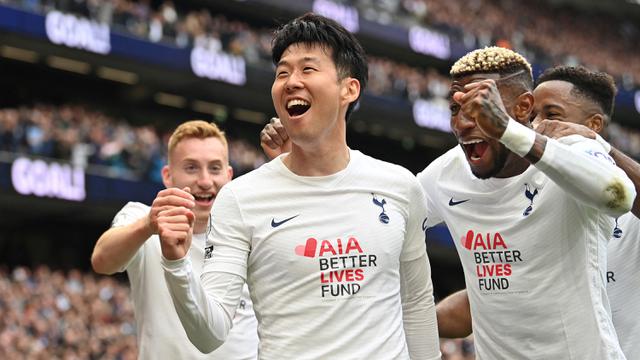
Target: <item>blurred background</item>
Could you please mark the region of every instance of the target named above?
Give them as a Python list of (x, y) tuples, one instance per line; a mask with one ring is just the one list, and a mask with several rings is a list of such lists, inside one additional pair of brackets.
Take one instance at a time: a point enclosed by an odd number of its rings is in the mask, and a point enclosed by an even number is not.
[[(403, 165), (416, 174), (456, 143), (449, 129), (448, 70), (456, 59), (474, 48), (495, 45), (514, 49), (530, 59), (536, 76), (549, 66), (582, 64), (614, 75), (619, 88), (614, 118), (607, 131), (611, 144), (635, 158), (640, 159), (640, 5), (638, 0), (547, 0), (543, 1), (479, 0), (180, 0), (0, 0), (0, 359), (132, 359), (136, 358), (135, 328), (126, 275), (99, 277), (90, 270), (90, 254), (99, 235), (109, 227), (114, 214), (128, 201), (150, 202), (161, 188), (159, 172), (165, 161), (167, 136), (183, 120), (201, 119), (218, 123), (230, 136), (230, 160), (237, 176), (252, 170), (266, 161), (259, 147), (259, 132), (274, 112), (269, 91), (274, 75), (269, 52), (273, 28), (311, 10), (337, 20), (358, 37), (369, 54), (370, 79), (360, 107), (349, 122), (348, 145), (378, 158)], [(445, 228), (432, 228), (428, 241), (436, 300), (465, 286), (455, 249)], [(444, 359), (473, 359), (472, 339), (442, 341)]]

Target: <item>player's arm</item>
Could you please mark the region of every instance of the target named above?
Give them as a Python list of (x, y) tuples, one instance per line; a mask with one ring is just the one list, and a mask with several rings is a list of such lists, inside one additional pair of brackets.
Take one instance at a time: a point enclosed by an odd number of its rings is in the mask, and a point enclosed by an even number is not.
[(403, 323), (409, 351), (410, 359), (441, 359), (438, 334), (430, 266), (426, 251), (425, 238), (422, 226), (426, 213), (424, 195), (416, 180), (413, 184), (410, 196), (409, 217), (407, 224), (407, 232), (400, 260), (400, 286), (402, 305)]
[(161, 226), (160, 236), (163, 254), (162, 264), (165, 271), (165, 279), (177, 313), (189, 339), (202, 353), (209, 353), (223, 344), (229, 332), (241, 296), (242, 288), (246, 278), (246, 269), (249, 250), (249, 236), (244, 229), (239, 208), (230, 190), (224, 187), (218, 195), (212, 211), (217, 215), (213, 217), (212, 230), (207, 239), (207, 244), (213, 244), (214, 249), (211, 258), (205, 260), (203, 271), (200, 279), (195, 276), (190, 259), (187, 255), (191, 230), (185, 227), (190, 220), (179, 213), (171, 214), (177, 217), (167, 221), (167, 228), (171, 231), (164, 232), (164, 222)]
[(640, 198), (637, 194), (640, 194), (640, 164), (625, 154), (621, 151), (615, 148), (611, 147), (609, 154), (614, 160), (618, 166), (627, 174), (633, 183), (636, 191), (636, 195), (633, 203), (632, 212), (636, 217), (640, 218)]
[(542, 135), (510, 118), (505, 109), (494, 80), (485, 80), (465, 85), (466, 93), (458, 92), (454, 94), (454, 99), (461, 104), (461, 110), (467, 117), (475, 119), (480, 130), (488, 136), (498, 140), (513, 152), (529, 161), (557, 184), (581, 202), (612, 216), (618, 216), (630, 211), (636, 194), (633, 184), (627, 175), (611, 161), (603, 148), (597, 142), (588, 140), (569, 146)]
[(472, 321), (467, 290), (463, 289), (448, 296), (437, 304), (436, 308), (439, 336), (443, 338), (463, 338), (469, 336), (472, 332)]
[(130, 261), (144, 243), (153, 233), (147, 222), (147, 217), (143, 217), (128, 225), (115, 227), (111, 228), (103, 233), (98, 240), (94, 248), (91, 258), (91, 263), (94, 271), (101, 274), (105, 274), (109, 275), (122, 270), (126, 264)]
[(126, 218), (126, 207), (115, 217), (113, 227), (103, 233), (97, 241), (92, 254), (91, 261), (94, 271), (101, 274), (112, 274), (122, 270), (149, 237), (158, 233), (157, 220), (159, 212), (173, 206), (185, 206), (190, 208), (194, 206), (193, 197), (184, 189), (171, 188), (160, 191), (147, 214), (140, 214), (136, 221)]
[(176, 260), (169, 260), (163, 257), (162, 264), (165, 271), (165, 278), (173, 303), (182, 325), (191, 343), (203, 353), (210, 353), (223, 344), (231, 328), (236, 309), (239, 303), (244, 279), (236, 274), (221, 272), (211, 272), (203, 273), (200, 279), (194, 274), (190, 258), (186, 257)]
[[(594, 131), (585, 126), (578, 124), (553, 120), (543, 120), (536, 129), (536, 131), (546, 136), (556, 139), (566, 136), (576, 134), (596, 140), (605, 148), (616, 163), (627, 175), (633, 183), (636, 190), (636, 194), (640, 194), (640, 164), (639, 164), (621, 151), (612, 147)], [(635, 216), (640, 218), (640, 197), (636, 195), (632, 208), (632, 212)]]

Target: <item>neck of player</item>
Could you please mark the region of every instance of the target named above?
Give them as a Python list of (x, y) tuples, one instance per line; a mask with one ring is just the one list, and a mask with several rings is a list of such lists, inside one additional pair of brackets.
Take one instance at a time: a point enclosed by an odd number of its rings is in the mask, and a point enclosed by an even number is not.
[(319, 138), (312, 142), (304, 143), (293, 141), (291, 152), (282, 159), (286, 167), (298, 176), (325, 176), (334, 174), (346, 168), (350, 160), (350, 154), (349, 149), (346, 143), (346, 126), (330, 135)]
[(516, 176), (521, 174), (527, 170), (531, 164), (528, 160), (518, 156), (517, 154), (510, 152), (505, 163), (505, 166), (493, 177), (500, 178), (507, 178)]
[(193, 233), (194, 235), (201, 234), (205, 233), (209, 224), (209, 216), (204, 216), (200, 218), (197, 217), (194, 224), (194, 228)]

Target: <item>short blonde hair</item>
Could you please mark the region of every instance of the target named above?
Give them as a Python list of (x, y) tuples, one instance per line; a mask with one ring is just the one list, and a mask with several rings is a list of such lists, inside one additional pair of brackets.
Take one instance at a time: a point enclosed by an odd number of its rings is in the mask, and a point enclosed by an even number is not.
[(219, 139), (226, 149), (229, 146), (224, 132), (220, 130), (216, 124), (207, 122), (202, 120), (192, 120), (183, 123), (177, 127), (170, 137), (168, 144), (168, 152), (171, 153), (178, 143), (185, 139), (191, 138), (204, 139), (211, 137)]
[(532, 69), (530, 63), (521, 55), (509, 49), (493, 46), (495, 47), (487, 47), (469, 52), (453, 64), (450, 71), (450, 75), (454, 77), (460, 77), (473, 74), (484, 73), (497, 73), (501, 74), (514, 73), (520, 70), (526, 70), (532, 79)]

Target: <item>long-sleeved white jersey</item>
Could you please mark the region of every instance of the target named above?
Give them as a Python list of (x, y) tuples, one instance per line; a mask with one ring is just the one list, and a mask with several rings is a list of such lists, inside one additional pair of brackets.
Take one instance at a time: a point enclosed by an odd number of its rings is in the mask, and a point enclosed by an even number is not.
[(478, 179), (472, 174), (462, 148), (456, 147), (431, 163), (418, 177), (427, 194), (429, 211), (427, 226), (444, 221), (451, 232), (463, 267), (471, 308), (477, 359), (599, 359), (624, 359), (612, 324), (605, 282), (606, 246), (614, 224), (613, 217), (628, 211), (635, 196), (633, 185), (597, 142), (572, 135), (559, 141), (549, 139), (542, 158), (522, 174), (509, 178)]
[(210, 241), (213, 245), (212, 257), (206, 260), (202, 280), (206, 294), (194, 287), (188, 260), (164, 261), (167, 280), (176, 304), (183, 304), (178, 312), (190, 338), (200, 349), (209, 350), (222, 340), (239, 296), (239, 290), (244, 280), (248, 282), (259, 323), (259, 358), (265, 359), (436, 359), (440, 357), (430, 270), (425, 248), (423, 223), (426, 212), (423, 192), (413, 175), (401, 167), (380, 161), (351, 150), (349, 165), (343, 170), (330, 176), (310, 177), (297, 176), (284, 165), (281, 157), (227, 184), (218, 195), (213, 210), (216, 214)]
[(611, 306), (613, 321), (622, 349), (628, 360), (640, 359), (640, 220), (631, 213), (627, 213), (618, 218), (612, 237), (608, 245), (607, 282), (607, 290)]
[[(127, 272), (131, 285), (131, 292), (136, 322), (139, 359), (166, 359), (253, 360), (257, 358), (258, 337), (256, 320), (247, 288), (243, 289), (240, 303), (233, 320), (234, 327), (225, 344), (212, 353), (204, 354), (191, 343), (182, 327), (165, 282), (161, 264), (162, 254), (158, 235), (153, 235), (143, 245), (125, 267), (119, 270)], [(150, 207), (141, 203), (129, 202), (114, 218), (113, 226), (121, 226), (129, 224), (147, 215)], [(193, 271), (199, 275), (202, 271), (204, 261), (206, 234), (196, 234), (193, 238), (189, 256), (193, 264)]]

